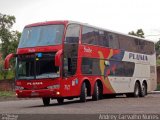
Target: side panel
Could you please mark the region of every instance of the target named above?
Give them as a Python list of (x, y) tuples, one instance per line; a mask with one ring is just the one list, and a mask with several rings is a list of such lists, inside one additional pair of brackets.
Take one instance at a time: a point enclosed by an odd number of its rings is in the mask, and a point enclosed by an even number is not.
[[(151, 91), (155, 89), (156, 88), (156, 84), (155, 57), (156, 59), (155, 54), (149, 55), (136, 53), (123, 51), (124, 50), (113, 49), (101, 47), (94, 46), (88, 45), (82, 45), (80, 46), (81, 54), (80, 52), (80, 57), (84, 57), (89, 58), (99, 59), (99, 67), (101, 74), (101, 78), (104, 84), (104, 93), (123, 93), (132, 92), (134, 91), (134, 87), (136, 80), (139, 80), (141, 84), (142, 84), (145, 79), (147, 82), (148, 91)], [(129, 76), (125, 75), (119, 76), (110, 76), (111, 72), (115, 72), (114, 71), (118, 66), (117, 61), (126, 63), (128, 62), (134, 64), (133, 74)], [(109, 61), (109, 66), (107, 65), (106, 67), (106, 61)], [(123, 69), (127, 69), (125, 68), (123, 67)]]
[[(151, 55), (142, 54), (129, 52), (125, 52), (125, 54), (123, 60), (124, 61), (130, 61), (135, 63), (135, 68), (133, 77), (134, 81), (139, 80), (141, 83), (141, 85), (144, 80), (148, 81), (147, 82), (148, 92), (151, 91), (155, 90), (157, 86), (157, 81), (156, 64), (156, 55), (155, 53)], [(133, 89), (135, 83), (131, 83)]]

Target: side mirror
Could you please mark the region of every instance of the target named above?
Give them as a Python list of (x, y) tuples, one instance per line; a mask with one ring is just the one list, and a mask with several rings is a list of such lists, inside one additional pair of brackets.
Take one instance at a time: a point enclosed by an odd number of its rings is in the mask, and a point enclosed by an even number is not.
[(16, 54), (10, 53), (12, 54), (7, 55), (4, 62), (4, 69), (7, 70), (10, 68), (10, 61), (12, 58), (16, 56)]
[(60, 66), (61, 65), (61, 61), (62, 49), (58, 51), (55, 55), (55, 66)]

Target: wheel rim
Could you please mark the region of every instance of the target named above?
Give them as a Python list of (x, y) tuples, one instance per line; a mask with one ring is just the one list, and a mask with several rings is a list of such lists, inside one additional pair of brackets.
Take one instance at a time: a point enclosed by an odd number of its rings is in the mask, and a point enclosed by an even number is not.
[(137, 87), (135, 92), (136, 96), (138, 96), (138, 91)]
[(97, 99), (99, 99), (99, 89), (98, 84), (96, 89), (97, 91)]
[(136, 96), (139, 96), (139, 88), (140, 87), (136, 86), (135, 93)]
[(145, 94), (146, 91), (145, 84), (142, 84), (142, 94), (145, 95), (146, 93)]
[(87, 88), (85, 86), (85, 99), (87, 96)]

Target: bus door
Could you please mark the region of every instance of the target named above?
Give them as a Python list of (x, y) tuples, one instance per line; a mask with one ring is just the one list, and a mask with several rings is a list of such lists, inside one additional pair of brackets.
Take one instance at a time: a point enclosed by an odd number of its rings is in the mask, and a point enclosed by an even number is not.
[[(64, 46), (63, 63), (63, 76), (64, 80), (63, 81), (64, 85), (64, 89), (70, 91), (69, 95), (74, 94), (75, 92), (74, 88), (71, 86), (73, 86), (72, 81), (77, 78), (76, 77), (75, 75), (77, 70), (78, 50), (79, 38), (80, 29), (80, 25), (75, 24), (72, 24), (68, 25), (66, 33), (66, 37), (64, 42)], [(69, 87), (65, 87), (66, 84)]]

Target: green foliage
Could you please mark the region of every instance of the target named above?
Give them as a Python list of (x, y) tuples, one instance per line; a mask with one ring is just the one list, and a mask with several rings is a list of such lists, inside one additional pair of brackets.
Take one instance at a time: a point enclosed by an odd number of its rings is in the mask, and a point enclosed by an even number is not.
[(0, 61), (0, 80), (7, 79), (13, 79), (15, 75), (15, 73), (14, 69), (11, 69), (7, 71), (3, 69), (3, 65), (4, 63), (2, 59)]
[(11, 46), (11, 42), (12, 40), (13, 42), (14, 36), (10, 30), (15, 22), (15, 17), (13, 16), (2, 14), (0, 12), (0, 39), (2, 43), (1, 44), (1, 51), (3, 59), (7, 56), (5, 55), (8, 55), (10, 51), (9, 48), (10, 44)]
[(159, 66), (160, 66), (160, 59), (157, 59), (156, 61), (156, 65)]
[(142, 29), (138, 29), (136, 32), (132, 31), (127, 34), (132, 35), (139, 37), (144, 38), (144, 33)]
[(12, 39), (10, 41), (10, 45), (8, 47), (8, 52), (11, 53), (16, 53), (16, 48), (17, 50), (18, 45), (21, 35), (21, 33), (17, 31), (13, 31), (11, 32), (12, 36)]
[(159, 41), (156, 42), (155, 45), (156, 54), (159, 55), (160, 55), (160, 38)]
[(0, 91), (0, 97), (11, 97), (15, 96), (15, 93), (11, 91)]
[(17, 31), (11, 31), (11, 29), (16, 20), (16, 18), (14, 16), (2, 14), (0, 12), (0, 53), (2, 54), (2, 58), (0, 58), (0, 79), (12, 79), (14, 77), (14, 63), (15, 63), (13, 59), (11, 63), (11, 64), (13, 67), (12, 66), (11, 70), (7, 71), (3, 70), (4, 58), (10, 53), (15, 53), (18, 46), (18, 44), (20, 39), (21, 33)]
[(158, 83), (157, 88), (157, 89), (155, 90), (160, 91), (160, 83), (159, 85)]

